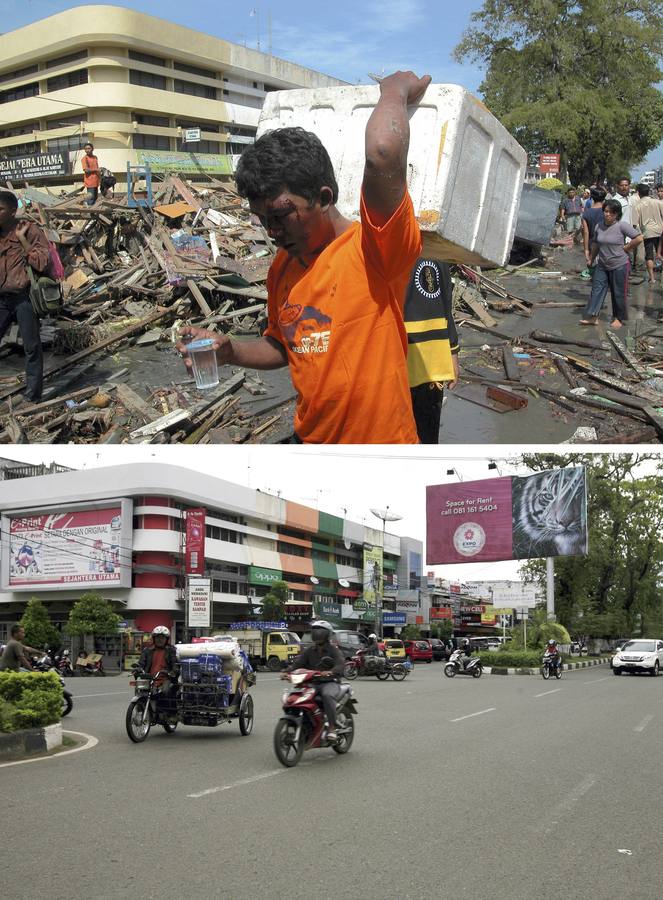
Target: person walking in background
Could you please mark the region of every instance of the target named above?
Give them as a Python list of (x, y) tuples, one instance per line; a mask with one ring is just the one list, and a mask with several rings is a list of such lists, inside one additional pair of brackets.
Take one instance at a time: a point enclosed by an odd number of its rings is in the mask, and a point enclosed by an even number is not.
[(580, 226), (580, 219), (583, 209), (583, 205), (574, 188), (568, 188), (566, 197), (562, 202), (560, 206), (560, 217), (565, 226), (567, 233), (575, 235)]
[[(619, 329), (628, 317), (627, 304), (628, 278), (630, 266), (629, 253), (644, 241), (641, 233), (630, 224), (622, 220), (622, 205), (615, 199), (605, 201), (603, 205), (604, 221), (596, 226), (592, 246), (590, 264), (597, 263), (593, 276), (591, 296), (585, 308), (581, 325), (596, 325), (608, 288), (611, 293), (613, 315), (612, 328)], [(624, 244), (626, 237), (630, 242)]]
[(597, 224), (604, 221), (603, 210), (603, 203), (606, 198), (606, 191), (600, 187), (593, 186), (590, 190), (590, 198), (591, 206), (583, 212), (581, 221), (583, 240), (583, 245), (587, 268), (581, 273), (581, 277), (592, 278), (591, 259), (591, 245), (593, 240), (595, 229)]
[(50, 258), (48, 242), (42, 230), (35, 223), (19, 222), (16, 215), (18, 208), (18, 199), (12, 192), (0, 190), (0, 340), (4, 335), (13, 321), (17, 322), (24, 348), (26, 377), (25, 398), (33, 403), (41, 400), (43, 380), (43, 357), (39, 321), (34, 311), (29, 292), (30, 286), (29, 265), (36, 274), (46, 273)]
[(632, 201), (630, 193), (630, 179), (626, 177), (621, 177), (616, 184), (616, 189), (612, 199), (616, 200), (620, 205), (622, 209), (621, 221), (628, 224), (632, 224)]
[(654, 270), (655, 260), (663, 231), (663, 201), (649, 195), (649, 186), (641, 183), (637, 185), (637, 192), (640, 199), (635, 211), (635, 217), (632, 224), (641, 231), (644, 239), (644, 254), (649, 283), (655, 283), (655, 275)]
[(90, 206), (94, 205), (97, 200), (100, 184), (100, 169), (98, 159), (94, 153), (94, 146), (89, 142), (84, 145), (84, 155), (81, 164), (82, 164), (84, 179), (84, 185), (87, 191), (86, 204)]
[(420, 443), (438, 444), (444, 385), (453, 391), (458, 381), (458, 336), (452, 313), (452, 282), (448, 265), (438, 260), (421, 257), (414, 266), (405, 291), (404, 319), (408, 340), (408, 372), (414, 416)]

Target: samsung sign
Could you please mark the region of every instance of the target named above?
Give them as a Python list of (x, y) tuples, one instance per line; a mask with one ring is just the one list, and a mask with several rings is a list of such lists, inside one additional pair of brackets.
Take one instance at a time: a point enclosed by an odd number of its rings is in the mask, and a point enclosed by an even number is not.
[(400, 626), (406, 624), (406, 613), (383, 612), (382, 620), (384, 625), (393, 626)]

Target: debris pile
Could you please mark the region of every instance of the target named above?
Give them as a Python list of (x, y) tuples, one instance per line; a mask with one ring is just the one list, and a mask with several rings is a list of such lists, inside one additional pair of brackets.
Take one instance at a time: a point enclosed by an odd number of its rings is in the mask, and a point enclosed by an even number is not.
[[(157, 187), (152, 208), (128, 206), (126, 197), (99, 201), (93, 208), (67, 197), (60, 199), (32, 187), (17, 191), (23, 202), (26, 217), (40, 225), (57, 248), (64, 267), (62, 315), (41, 322), (42, 343), (47, 353), (42, 404), (28, 405), (22, 398), (23, 374), (0, 378), (0, 442), (134, 442), (207, 441), (215, 431), (215, 440), (280, 440), (278, 406), (288, 406), (291, 390), (270, 408), (263, 402), (260, 417), (234, 393), (244, 386), (243, 394), (259, 398), (267, 391), (258, 376), (223, 367), (219, 388), (199, 392), (172, 347), (178, 330), (184, 323), (237, 336), (261, 334), (266, 321), (266, 276), (275, 250), (263, 228), (252, 221), (249, 210), (231, 185), (212, 180), (202, 187), (169, 175)], [(139, 363), (147, 365), (147, 350), (166, 350), (149, 370), (149, 392)], [(16, 326), (5, 336), (0, 353), (21, 346)], [(123, 369), (117, 361), (124, 356), (128, 364)]]

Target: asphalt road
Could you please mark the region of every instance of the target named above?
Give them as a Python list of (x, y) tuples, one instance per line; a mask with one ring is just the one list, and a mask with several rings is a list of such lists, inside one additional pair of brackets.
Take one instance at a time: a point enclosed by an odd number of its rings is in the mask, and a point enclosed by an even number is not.
[(156, 727), (143, 744), (133, 745), (125, 734), (124, 715), (131, 693), (124, 677), (69, 680), (76, 704), (64, 727), (99, 738), (94, 749), (0, 769), (3, 808), (1, 893), (12, 900), (49, 896), (49, 900), (105, 900), (163, 898), (385, 898), (470, 897), (476, 900), (543, 900), (565, 898), (647, 898), (660, 896), (662, 875), (660, 749), (663, 736), (663, 678), (612, 675), (607, 665), (565, 673), (561, 681), (522, 676), (445, 679), (441, 663), (420, 664), (403, 683), (361, 679), (354, 683), (359, 708), (354, 746), (344, 757), (327, 750), (306, 753), (297, 769), (284, 769), (276, 759), (271, 744), (283, 685), (274, 674), (260, 673), (254, 692), (256, 719), (252, 736), (241, 737), (237, 723), (212, 729), (180, 726), (173, 736)]

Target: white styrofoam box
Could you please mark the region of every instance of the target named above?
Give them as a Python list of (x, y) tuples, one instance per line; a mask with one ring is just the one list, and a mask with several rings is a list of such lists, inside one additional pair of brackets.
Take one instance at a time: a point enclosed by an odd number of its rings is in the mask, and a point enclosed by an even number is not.
[(221, 658), (228, 659), (239, 654), (239, 645), (233, 641), (224, 641), (220, 642), (183, 643), (175, 645), (178, 659), (194, 658), (204, 654), (210, 654)]
[[(423, 236), (426, 253), (448, 261), (482, 265), (503, 265), (512, 245), (527, 160), (526, 152), (481, 102), (461, 86), (449, 84), (430, 84), (419, 104), (410, 109), (410, 147), (408, 159), (408, 185)], [(367, 121), (379, 98), (379, 85), (294, 90), (271, 92), (267, 95), (259, 121), (257, 137), (274, 128), (300, 126), (320, 137), (331, 158), (339, 186), (338, 210), (347, 218), (358, 219), (365, 150), (364, 134)]]

